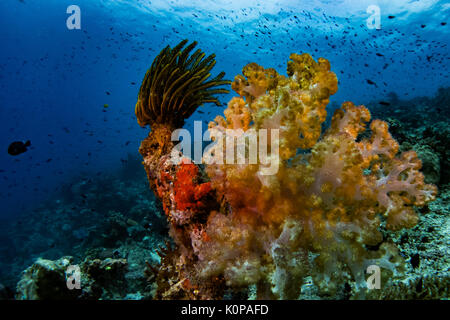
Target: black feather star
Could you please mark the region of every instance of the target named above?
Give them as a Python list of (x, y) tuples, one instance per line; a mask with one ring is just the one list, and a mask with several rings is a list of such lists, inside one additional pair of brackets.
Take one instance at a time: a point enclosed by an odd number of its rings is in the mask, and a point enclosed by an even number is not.
[(173, 48), (165, 47), (155, 59), (144, 77), (139, 93), (135, 111), (139, 125), (143, 126), (155, 124), (161, 124), (176, 127), (182, 126), (185, 119), (192, 115), (198, 107), (204, 103), (214, 103), (218, 106), (222, 106), (215, 94), (229, 93), (229, 90), (216, 87), (231, 84), (231, 81), (223, 80), (225, 73), (221, 72), (215, 77), (210, 79), (212, 69), (216, 63), (214, 53), (205, 58), (205, 53), (198, 49), (191, 56), (190, 53), (198, 43), (194, 41), (182, 50), (189, 40), (183, 40)]

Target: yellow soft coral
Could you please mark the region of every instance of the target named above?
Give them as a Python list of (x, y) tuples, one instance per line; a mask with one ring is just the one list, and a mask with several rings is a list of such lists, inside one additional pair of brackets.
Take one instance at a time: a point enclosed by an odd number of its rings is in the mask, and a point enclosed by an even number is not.
[(278, 80), (269, 82), (277, 85), (267, 91), (266, 95), (260, 97), (250, 104), (250, 108), (254, 113), (253, 117), (257, 128), (279, 128), (281, 132), (281, 158), (288, 159), (295, 155), (297, 148), (307, 149), (313, 146), (320, 136), (321, 130), (321, 125), (326, 119), (326, 106), (329, 102), (329, 97), (337, 91), (337, 76), (331, 72), (328, 61), (322, 58), (317, 63), (307, 54), (298, 55), (292, 54), (288, 63), (288, 73), (290, 77), (286, 78), (278, 75), (271, 78)]
[[(418, 221), (413, 206), (421, 206), (435, 198), (436, 187), (424, 184), (420, 163), (415, 152), (407, 152), (397, 156), (398, 144), (389, 133), (387, 123), (374, 119), (370, 124), (371, 137), (360, 140), (360, 135), (366, 131), (366, 125), (371, 119), (369, 109), (346, 101), (335, 113), (330, 127), (319, 141), (330, 95), (337, 92), (337, 79), (326, 59), (320, 58), (317, 62), (308, 54), (292, 54), (288, 63), (288, 77), (280, 76), (272, 69), (266, 69), (253, 63), (244, 67), (243, 74), (236, 77), (231, 87), (241, 96), (232, 99), (224, 113), (226, 118), (218, 117), (210, 126), (210, 130), (221, 133), (222, 143), (211, 149), (216, 160), (231, 129), (239, 129), (232, 135), (244, 138), (259, 130), (279, 130), (278, 141), (267, 141), (270, 146), (279, 145), (279, 169), (273, 176), (261, 175), (264, 166), (261, 162), (233, 164), (210, 161), (206, 168), (212, 186), (227, 205), (224, 210), (211, 216), (206, 229), (212, 240), (201, 247), (202, 266), (210, 274), (226, 274), (227, 284), (240, 286), (268, 282), (275, 297), (295, 297), (305, 276), (312, 274), (317, 285), (327, 284), (329, 292), (335, 290), (348, 273), (355, 279), (355, 288), (361, 289), (364, 284), (364, 270), (368, 264), (377, 264), (395, 273), (399, 265), (395, 248), (384, 242), (380, 229), (384, 219), (388, 229), (396, 230), (414, 226)], [(379, 250), (368, 251), (366, 246), (380, 246)], [(293, 283), (283, 281), (283, 275), (292, 277)], [(306, 252), (316, 253), (317, 258), (311, 260)], [(249, 147), (248, 140), (241, 140), (247, 152)], [(298, 152), (299, 149), (311, 148), (310, 152)], [(286, 259), (295, 265), (284, 263)]]
[[(250, 112), (245, 102), (242, 98), (234, 97), (228, 104), (228, 108), (224, 111), (225, 119), (226, 117), (226, 124), (225, 128), (239, 129), (243, 129), (244, 131), (248, 130), (251, 121), (251, 117)], [(224, 124), (225, 122), (221, 122)]]
[(244, 75), (237, 75), (232, 83), (232, 89), (238, 93), (241, 97), (245, 97), (248, 102), (253, 102), (252, 101), (260, 96), (265, 94), (267, 90), (269, 90), (276, 86), (279, 78), (282, 78), (273, 68), (265, 69), (257, 64), (255, 63), (250, 63), (244, 67), (242, 71)]

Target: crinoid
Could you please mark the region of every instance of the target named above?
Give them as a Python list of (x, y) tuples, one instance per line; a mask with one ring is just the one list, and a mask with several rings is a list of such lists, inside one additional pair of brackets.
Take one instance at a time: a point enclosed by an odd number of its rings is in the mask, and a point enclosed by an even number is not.
[(227, 80), (223, 80), (225, 73), (221, 72), (215, 77), (209, 80), (211, 75), (210, 71), (216, 63), (214, 53), (205, 58), (205, 53), (199, 49), (189, 56), (190, 52), (196, 47), (197, 41), (193, 42), (182, 50), (189, 40), (183, 40), (173, 48), (165, 47), (155, 59), (144, 77), (139, 93), (135, 111), (139, 125), (143, 126), (157, 124), (174, 128), (181, 127), (184, 123), (184, 119), (188, 118), (201, 104), (210, 102), (220, 106), (221, 104), (215, 95), (230, 92), (225, 89), (216, 87), (232, 83)]

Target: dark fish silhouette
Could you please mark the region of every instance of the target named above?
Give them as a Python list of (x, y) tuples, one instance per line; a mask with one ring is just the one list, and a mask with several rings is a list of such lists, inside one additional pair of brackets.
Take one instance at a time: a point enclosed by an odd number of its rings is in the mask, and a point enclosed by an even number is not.
[(8, 153), (11, 155), (16, 156), (27, 151), (27, 146), (28, 148), (31, 144), (31, 142), (29, 140), (24, 143), (21, 141), (16, 141), (11, 143), (8, 148)]

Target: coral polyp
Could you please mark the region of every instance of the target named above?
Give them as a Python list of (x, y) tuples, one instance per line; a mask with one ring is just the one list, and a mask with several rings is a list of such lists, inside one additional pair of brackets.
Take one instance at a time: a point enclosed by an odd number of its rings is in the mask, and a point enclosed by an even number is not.
[(205, 53), (198, 49), (190, 56), (190, 52), (197, 46), (196, 40), (181, 50), (189, 41), (185, 39), (172, 48), (168, 46), (164, 48), (154, 60), (150, 68), (147, 72), (141, 86), (136, 104), (135, 111), (139, 125), (168, 124), (176, 128), (183, 125), (184, 121), (203, 103), (214, 103), (220, 107), (221, 104), (215, 95), (230, 92), (225, 89), (216, 87), (223, 85), (230, 84), (230, 81), (223, 80), (225, 73), (221, 71), (215, 78), (210, 79), (212, 69), (216, 63), (214, 53), (205, 58)]

